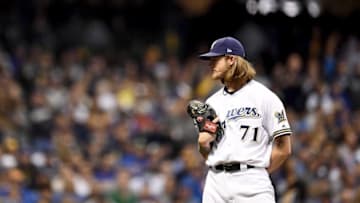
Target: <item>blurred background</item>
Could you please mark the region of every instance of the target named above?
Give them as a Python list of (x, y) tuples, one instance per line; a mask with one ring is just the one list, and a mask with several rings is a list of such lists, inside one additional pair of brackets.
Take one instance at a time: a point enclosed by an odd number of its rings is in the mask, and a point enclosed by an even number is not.
[(360, 16), (360, 1), (348, 0), (223, 0), (24, 0), (0, 1), (0, 203), (200, 203), (206, 167), (197, 150), (196, 132), (185, 110), (187, 102), (194, 98), (203, 100), (222, 85), (209, 79), (207, 65), (196, 58), (198, 54), (206, 51), (213, 40), (228, 35), (236, 37), (245, 45), (248, 59), (257, 69), (257, 79), (276, 92), (286, 105), (289, 120), (293, 130), (293, 155), (280, 170), (272, 175), (279, 203), (360, 203), (360, 45), (358, 20)]

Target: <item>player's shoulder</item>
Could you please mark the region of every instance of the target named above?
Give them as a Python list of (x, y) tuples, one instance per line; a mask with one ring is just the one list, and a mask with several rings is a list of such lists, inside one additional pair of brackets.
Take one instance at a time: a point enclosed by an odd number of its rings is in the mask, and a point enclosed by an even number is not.
[(270, 90), (265, 86), (261, 83), (253, 79), (250, 81), (243, 87), (242, 94), (238, 94), (243, 97), (243, 96), (248, 97), (254, 97), (258, 99), (264, 96), (264, 94), (268, 94), (268, 93)]
[(281, 100), (277, 94), (268, 87), (261, 83), (255, 80), (252, 80), (250, 84), (249, 91), (250, 92), (257, 94), (257, 98), (261, 98), (262, 101), (266, 103), (277, 102), (281, 101)]
[[(236, 95), (242, 97), (247, 96), (257, 99), (255, 100), (267, 101), (276, 100), (280, 98), (269, 88), (260, 82), (254, 79), (250, 80), (252, 81), (249, 81), (245, 88), (247, 89), (242, 93), (243, 94)], [(227, 95), (225, 92), (224, 87), (223, 87), (211, 95), (206, 99), (206, 103), (213, 104), (220, 102), (222, 102), (225, 98), (223, 97)]]
[(264, 95), (269, 96), (276, 96), (276, 94), (269, 88), (263, 84), (259, 82), (258, 81), (253, 79), (249, 84), (250, 85), (249, 88), (250, 90), (255, 92), (261, 95), (266, 96)]
[(262, 94), (261, 99), (262, 97), (262, 101), (265, 106), (271, 106), (275, 105), (278, 106), (278, 105), (282, 106), (283, 104), (283, 102), (279, 96), (273, 91), (268, 87), (267, 87), (259, 82), (255, 81), (254, 81), (259, 90), (258, 93)]

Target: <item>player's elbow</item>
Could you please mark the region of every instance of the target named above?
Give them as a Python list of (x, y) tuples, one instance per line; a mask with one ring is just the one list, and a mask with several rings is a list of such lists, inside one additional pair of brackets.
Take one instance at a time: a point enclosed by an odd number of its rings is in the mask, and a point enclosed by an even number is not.
[(283, 149), (281, 154), (282, 154), (283, 159), (285, 159), (285, 160), (289, 158), (291, 156), (292, 150), (291, 152), (291, 147), (287, 147), (286, 149)]
[(281, 149), (276, 149), (276, 152), (274, 154), (277, 158), (278, 160), (285, 161), (291, 156), (291, 150)]
[(286, 145), (288, 146), (284, 146), (281, 150), (281, 155), (285, 161), (287, 159), (291, 156), (292, 152), (291, 145)]

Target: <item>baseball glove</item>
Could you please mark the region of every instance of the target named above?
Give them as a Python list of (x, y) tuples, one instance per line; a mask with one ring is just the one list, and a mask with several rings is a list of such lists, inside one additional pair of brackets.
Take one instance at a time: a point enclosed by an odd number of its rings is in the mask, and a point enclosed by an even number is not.
[(217, 137), (221, 136), (221, 138), (223, 134), (223, 130), (219, 122), (216, 123), (212, 122), (217, 116), (215, 110), (209, 105), (197, 100), (191, 100), (188, 105), (187, 108), (187, 112), (189, 115), (193, 120), (195, 126), (198, 130), (200, 132), (208, 132)]

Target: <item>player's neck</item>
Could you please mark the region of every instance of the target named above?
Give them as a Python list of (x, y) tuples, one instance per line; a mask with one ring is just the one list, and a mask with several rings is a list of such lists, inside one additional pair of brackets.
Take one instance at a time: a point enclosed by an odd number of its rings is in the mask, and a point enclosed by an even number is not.
[(225, 80), (224, 84), (226, 87), (227, 91), (232, 92), (234, 92), (242, 88), (247, 82), (248, 81), (238, 80), (235, 80), (227, 82)]

